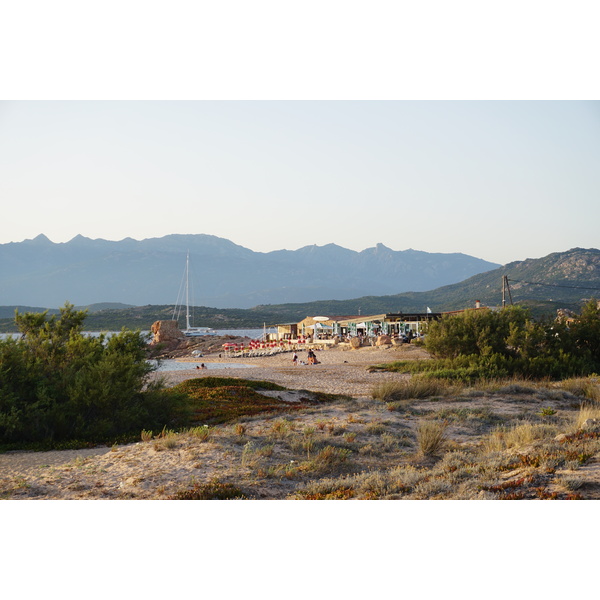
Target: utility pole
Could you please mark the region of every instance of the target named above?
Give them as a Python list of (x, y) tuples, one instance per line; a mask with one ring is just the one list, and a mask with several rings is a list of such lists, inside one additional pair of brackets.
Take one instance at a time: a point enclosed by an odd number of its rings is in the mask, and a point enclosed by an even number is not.
[(513, 305), (513, 302), (509, 284), (507, 275), (503, 275), (502, 280), (502, 307), (504, 308), (506, 305), (506, 291), (508, 291), (508, 293), (511, 305)]

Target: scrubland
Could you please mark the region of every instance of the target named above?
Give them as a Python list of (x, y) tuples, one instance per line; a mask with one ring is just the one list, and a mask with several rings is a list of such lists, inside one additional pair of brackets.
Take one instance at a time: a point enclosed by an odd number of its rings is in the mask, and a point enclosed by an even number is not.
[[(173, 390), (183, 385), (194, 400), (190, 426), (181, 430), (141, 431), (138, 443), (95, 450), (90, 457), (73, 451), (46, 464), (28, 464), (24, 454), (0, 455), (0, 496), (15, 499), (394, 499), (591, 499), (600, 497), (600, 389), (598, 379), (590, 377), (559, 381), (493, 380), (470, 384), (440, 380), (424, 380), (399, 373), (375, 372), (369, 367), (399, 355), (427, 360), (414, 349), (363, 349), (356, 351), (322, 351), (320, 366), (290, 367), (286, 356), (256, 359), (257, 368), (227, 372), (236, 380), (210, 381), (206, 373), (172, 375)], [(343, 375), (332, 390), (332, 373)]]

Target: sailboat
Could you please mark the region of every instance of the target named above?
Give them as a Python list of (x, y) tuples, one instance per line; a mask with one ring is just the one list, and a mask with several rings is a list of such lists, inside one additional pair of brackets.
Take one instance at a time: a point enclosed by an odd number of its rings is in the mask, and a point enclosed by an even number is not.
[[(189, 296), (189, 251), (188, 251), (186, 260), (185, 279), (185, 290), (186, 312), (186, 328), (181, 332), (188, 337), (193, 337), (209, 335), (216, 335), (216, 331), (208, 327), (192, 327), (190, 323)], [(178, 297), (178, 302), (174, 310), (173, 319), (176, 320), (176, 314), (180, 306)]]

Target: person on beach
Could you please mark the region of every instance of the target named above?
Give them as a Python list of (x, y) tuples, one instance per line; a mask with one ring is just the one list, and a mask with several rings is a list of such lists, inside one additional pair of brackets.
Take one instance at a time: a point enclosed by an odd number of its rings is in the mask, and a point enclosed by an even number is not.
[(296, 352), (293, 353), (292, 361), (295, 366), (297, 366), (298, 360), (298, 356)]

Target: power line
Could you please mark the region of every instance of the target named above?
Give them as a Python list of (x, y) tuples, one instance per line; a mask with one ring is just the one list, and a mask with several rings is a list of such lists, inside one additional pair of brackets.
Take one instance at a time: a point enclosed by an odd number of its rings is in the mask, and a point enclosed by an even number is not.
[(553, 287), (571, 289), (582, 289), (589, 290), (600, 291), (600, 288), (580, 286), (567, 286), (556, 284), (550, 284), (538, 282), (532, 282), (516, 280), (510, 279), (506, 280), (515, 283), (520, 283), (534, 285), (544, 286), (549, 287)]

